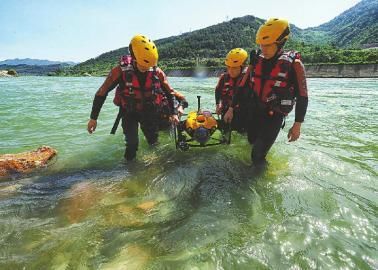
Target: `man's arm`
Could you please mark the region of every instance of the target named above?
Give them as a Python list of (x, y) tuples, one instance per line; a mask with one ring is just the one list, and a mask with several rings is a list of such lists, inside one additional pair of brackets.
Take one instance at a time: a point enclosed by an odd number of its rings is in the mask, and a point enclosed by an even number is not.
[(304, 65), (299, 59), (295, 59), (293, 66), (293, 75), (294, 91), (296, 98), (295, 121), (292, 127), (289, 131), (288, 136), (289, 142), (296, 141), (300, 137), (300, 133), (301, 125), (304, 120), (306, 114), (308, 103), (308, 92), (306, 79)]
[(104, 103), (109, 92), (114, 89), (119, 82), (122, 72), (120, 66), (118, 66), (113, 68), (102, 85), (98, 90), (94, 98), (91, 112), (90, 116), (90, 120), (89, 120), (87, 125), (87, 129), (90, 134), (94, 132), (96, 130), (97, 124), (97, 119)]
[(171, 111), (171, 116), (170, 118), (172, 123), (177, 124), (180, 122), (178, 116), (178, 107), (177, 109), (174, 105), (175, 96), (174, 92), (175, 93), (174, 89), (170, 86), (168, 82), (167, 77), (163, 71), (159, 68), (157, 68), (157, 72), (162, 88), (162, 89), (166, 95), (167, 98), (169, 103), (172, 106)]
[(222, 74), (219, 78), (218, 82), (215, 89), (215, 100), (217, 106), (220, 102), (221, 98), (221, 92), (224, 85), (224, 74)]
[(306, 114), (308, 103), (308, 92), (306, 79), (305, 70), (303, 63), (298, 59), (296, 59), (293, 65), (293, 74), (295, 93), (296, 99), (295, 118), (295, 122), (303, 122)]
[(175, 98), (175, 93), (174, 89), (170, 86), (168, 82), (167, 77), (163, 71), (159, 68), (157, 68), (157, 72), (161, 85), (162, 89), (164, 92), (168, 100), (169, 104), (172, 104), (171, 113), (171, 114), (176, 115), (177, 115), (177, 108), (174, 108), (174, 102), (173, 102)]
[(112, 69), (104, 82), (98, 90), (95, 95), (93, 102), (92, 110), (91, 113), (90, 118), (94, 120), (97, 120), (98, 116), (103, 105), (109, 92), (115, 88), (118, 84), (122, 73), (120, 66), (117, 66)]

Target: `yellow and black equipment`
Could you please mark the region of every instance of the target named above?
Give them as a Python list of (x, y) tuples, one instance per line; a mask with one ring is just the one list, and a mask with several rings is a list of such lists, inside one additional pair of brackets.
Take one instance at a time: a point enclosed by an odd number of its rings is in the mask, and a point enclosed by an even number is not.
[[(186, 119), (180, 121), (178, 125), (174, 127), (174, 133), (176, 148), (185, 151), (192, 147), (203, 147), (219, 145), (224, 144), (230, 144), (231, 136), (231, 130), (228, 125), (225, 124), (223, 120), (219, 119), (215, 119), (210, 111), (201, 110), (200, 105), (200, 96), (197, 96), (198, 102), (198, 107), (197, 111), (193, 111), (183, 116), (186, 116)], [(220, 133), (220, 135), (216, 136), (215, 137), (215, 133)]]

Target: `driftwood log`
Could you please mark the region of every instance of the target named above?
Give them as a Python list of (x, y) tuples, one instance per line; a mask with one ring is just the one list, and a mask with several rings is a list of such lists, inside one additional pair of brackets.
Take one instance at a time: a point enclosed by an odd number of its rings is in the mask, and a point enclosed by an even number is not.
[(29, 173), (36, 169), (46, 167), (51, 160), (57, 155), (57, 151), (49, 146), (42, 146), (36, 150), (14, 154), (6, 154), (0, 155), (0, 178), (4, 178), (13, 174), (20, 174)]

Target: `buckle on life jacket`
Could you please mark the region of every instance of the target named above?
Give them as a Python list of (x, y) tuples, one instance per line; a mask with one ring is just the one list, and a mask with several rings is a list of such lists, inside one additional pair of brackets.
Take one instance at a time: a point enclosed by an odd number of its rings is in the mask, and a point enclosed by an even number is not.
[(293, 102), (294, 104), (293, 100), (281, 100), (281, 105), (284, 106), (290, 106), (294, 105)]
[(222, 96), (230, 96), (232, 93), (231, 94), (232, 88), (228, 86), (224, 88), (223, 88), (222, 92)]
[(275, 94), (270, 95), (272, 96), (267, 97), (266, 102), (268, 103), (276, 99), (277, 99), (277, 95)]
[(280, 87), (282, 82), (278, 80), (276, 80), (274, 84), (274, 87)]
[(278, 60), (282, 60), (287, 61), (290, 63), (294, 62), (293, 61), (293, 58), (292, 58), (286, 54), (282, 54), (278, 59)]

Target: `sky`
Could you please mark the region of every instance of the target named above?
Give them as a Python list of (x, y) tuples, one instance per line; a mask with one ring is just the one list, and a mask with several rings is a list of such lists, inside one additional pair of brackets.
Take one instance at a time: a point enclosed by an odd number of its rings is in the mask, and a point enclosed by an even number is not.
[(281, 17), (301, 28), (314, 27), (326, 22), (358, 3), (360, 0), (287, 0), (283, 1), (271, 0), (188, 0), (184, 1), (164, 0), (155, 1), (147, 0), (66, 0), (62, 1), (48, 0), (20, 0), (14, 1), (0, 0), (0, 61), (7, 59), (20, 58), (29, 58), (81, 62), (97, 56), (106, 52), (127, 46), (131, 38), (138, 33), (142, 33), (154, 40), (199, 29), (241, 16), (250, 15), (265, 19), (272, 17)]

